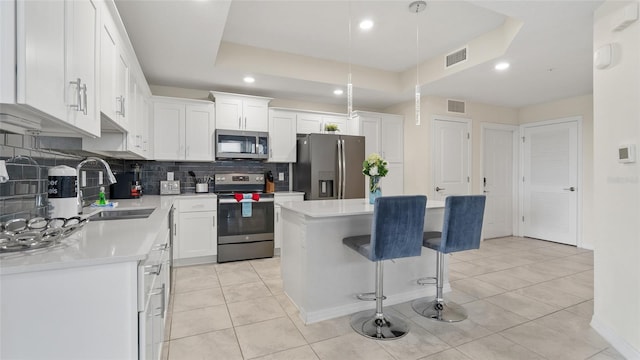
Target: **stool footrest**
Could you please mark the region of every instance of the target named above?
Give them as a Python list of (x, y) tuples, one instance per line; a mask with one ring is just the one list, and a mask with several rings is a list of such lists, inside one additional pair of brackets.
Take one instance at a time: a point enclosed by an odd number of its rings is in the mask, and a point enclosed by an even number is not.
[(435, 277), (423, 277), (425, 278), (421, 278), (416, 281), (418, 285), (437, 285), (437, 278)]
[[(363, 301), (376, 301), (376, 299), (375, 292), (369, 292), (371, 293), (366, 293), (356, 294), (356, 298)], [(386, 296), (383, 295), (382, 299), (385, 300), (386, 300)]]

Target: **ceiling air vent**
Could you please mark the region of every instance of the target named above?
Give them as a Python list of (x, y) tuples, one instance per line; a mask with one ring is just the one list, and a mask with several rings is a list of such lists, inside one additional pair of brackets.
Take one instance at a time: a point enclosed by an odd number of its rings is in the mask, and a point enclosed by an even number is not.
[(445, 64), (445, 68), (447, 68), (459, 63), (467, 60), (467, 47), (465, 47), (461, 49), (447, 55), (445, 59), (446, 63)]
[(466, 104), (464, 101), (454, 100), (449, 99), (448, 101), (447, 99), (447, 111), (453, 113), (457, 113), (464, 114), (465, 112), (465, 108)]

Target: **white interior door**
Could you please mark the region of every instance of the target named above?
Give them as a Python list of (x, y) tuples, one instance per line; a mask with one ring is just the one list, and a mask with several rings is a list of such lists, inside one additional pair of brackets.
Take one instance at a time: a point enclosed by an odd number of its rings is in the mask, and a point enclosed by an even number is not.
[(513, 235), (514, 203), (514, 182), (515, 178), (514, 167), (514, 138), (516, 134), (517, 127), (501, 127), (483, 127), (482, 144), (482, 171), (483, 191), (486, 196), (486, 202), (483, 229), (483, 238), (491, 238), (509, 236)]
[(442, 200), (448, 195), (470, 194), (470, 168), (469, 164), (470, 134), (470, 121), (464, 119), (454, 120), (434, 119), (433, 122), (433, 179), (433, 195), (434, 200)]
[(578, 121), (569, 121), (558, 123), (524, 127), (523, 152), (523, 235), (525, 236), (573, 245), (577, 245), (578, 207)]

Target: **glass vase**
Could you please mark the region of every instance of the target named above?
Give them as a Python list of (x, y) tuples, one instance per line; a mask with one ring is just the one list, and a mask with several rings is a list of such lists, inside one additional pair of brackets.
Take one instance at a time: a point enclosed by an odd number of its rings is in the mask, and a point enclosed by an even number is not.
[(370, 177), (369, 196), (369, 201), (370, 205), (375, 203), (375, 199), (382, 196), (381, 189), (379, 185), (380, 177), (376, 176), (372, 176)]

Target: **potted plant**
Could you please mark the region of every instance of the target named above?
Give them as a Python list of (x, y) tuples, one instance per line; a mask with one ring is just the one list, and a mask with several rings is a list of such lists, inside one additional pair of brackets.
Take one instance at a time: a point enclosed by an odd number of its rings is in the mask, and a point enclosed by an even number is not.
[(325, 131), (333, 133), (334, 132), (339, 131), (338, 125), (333, 123), (327, 123), (329, 124), (325, 124)]

